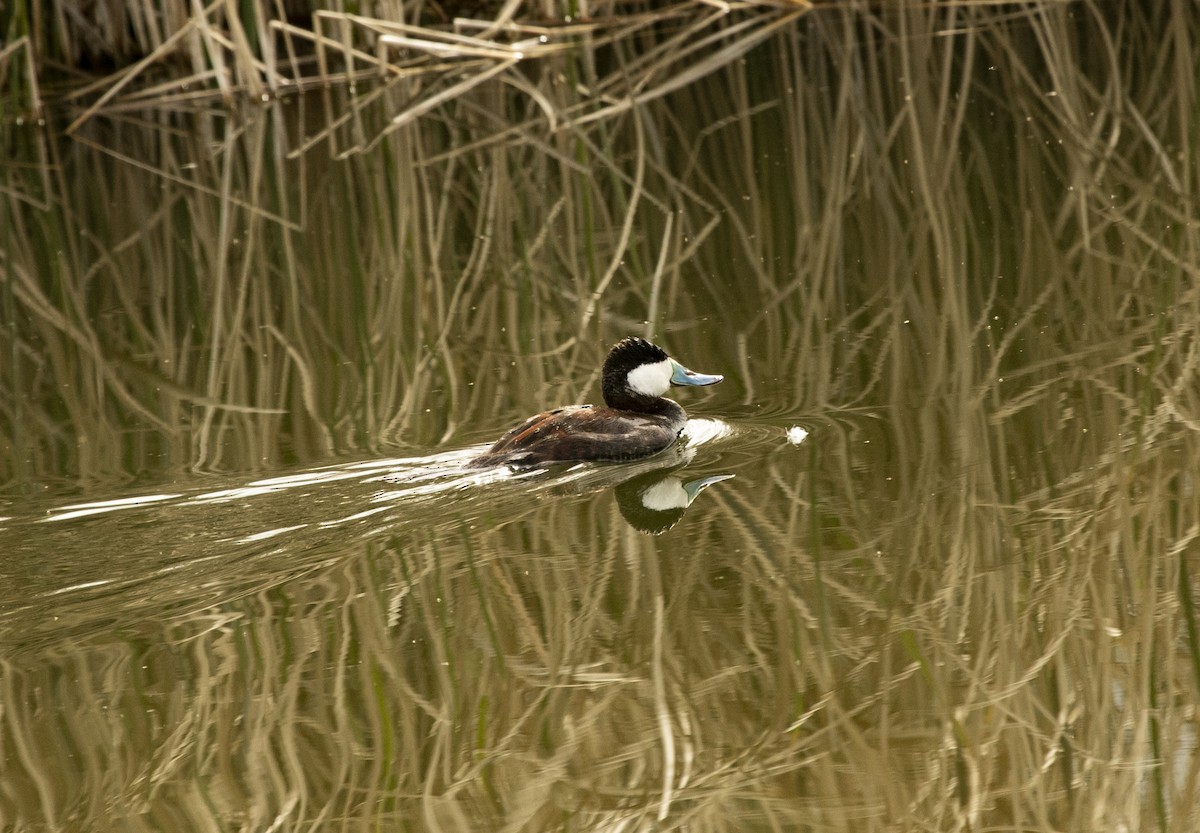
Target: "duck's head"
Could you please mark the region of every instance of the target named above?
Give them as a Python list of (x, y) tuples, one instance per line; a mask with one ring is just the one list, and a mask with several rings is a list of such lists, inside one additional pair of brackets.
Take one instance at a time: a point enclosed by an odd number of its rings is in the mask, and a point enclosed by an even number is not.
[(707, 386), (723, 381), (722, 375), (706, 375), (691, 371), (673, 359), (660, 347), (642, 338), (628, 337), (617, 343), (611, 350), (603, 366), (602, 381), (604, 400), (609, 407), (636, 410), (637, 403), (655, 400), (663, 396), (671, 386)]

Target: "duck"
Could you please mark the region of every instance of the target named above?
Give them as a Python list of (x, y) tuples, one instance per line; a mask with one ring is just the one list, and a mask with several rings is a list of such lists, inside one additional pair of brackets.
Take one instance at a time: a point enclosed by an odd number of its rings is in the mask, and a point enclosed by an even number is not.
[(673, 386), (709, 386), (723, 381), (724, 376), (698, 373), (686, 368), (659, 346), (641, 337), (627, 337), (613, 345), (602, 367), (602, 393), (605, 407), (586, 405), (560, 407), (536, 415), (515, 426), (485, 452), (468, 462), (467, 467), (478, 468), (506, 465), (517, 468), (566, 462), (625, 462), (653, 456), (669, 448), (678, 439), (689, 417), (679, 404), (663, 395)]

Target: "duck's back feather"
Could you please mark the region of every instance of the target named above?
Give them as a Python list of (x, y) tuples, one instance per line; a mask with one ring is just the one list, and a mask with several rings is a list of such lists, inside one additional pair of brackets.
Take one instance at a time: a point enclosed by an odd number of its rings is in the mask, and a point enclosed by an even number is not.
[(469, 463), (473, 468), (504, 464), (519, 465), (573, 461), (626, 461), (651, 456), (664, 450), (676, 440), (686, 419), (683, 413), (643, 414), (585, 405), (560, 408), (531, 417), (505, 434), (486, 452)]

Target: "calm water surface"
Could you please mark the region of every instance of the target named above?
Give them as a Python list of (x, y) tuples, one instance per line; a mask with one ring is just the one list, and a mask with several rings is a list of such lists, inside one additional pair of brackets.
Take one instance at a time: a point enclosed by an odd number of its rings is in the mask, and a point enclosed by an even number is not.
[[(1192, 145), (1194, 64), (1178, 36), (1163, 55), (1097, 14), (1082, 21), (1059, 3), (1045, 16), (958, 27), (914, 15), (883, 28), (831, 14), (775, 33), (741, 62), (605, 122), (530, 122), (525, 84), (486, 86), (399, 130), (389, 109), (409, 99), (338, 92), (243, 112), (151, 113), (140, 123), (92, 119), (75, 138), (24, 129), (7, 137), (26, 165), (3, 168), (12, 232), (2, 239), (5, 332), (0, 559), (0, 830), (1193, 830), (1200, 821), (1198, 563), (1200, 532), (1200, 299), (1194, 173), (1168, 150)], [(720, 386), (677, 393), (692, 418), (683, 443), (652, 461), (518, 473), (466, 469), (463, 463), (520, 418), (549, 406), (597, 400), (599, 366), (609, 345), (627, 334), (651, 334), (690, 368), (727, 376)], [(336, 107), (354, 105), (355, 154), (337, 142), (288, 154)], [(560, 79), (578, 57), (565, 52), (533, 109), (579, 113)], [(1156, 54), (1153, 67), (1108, 57)]]

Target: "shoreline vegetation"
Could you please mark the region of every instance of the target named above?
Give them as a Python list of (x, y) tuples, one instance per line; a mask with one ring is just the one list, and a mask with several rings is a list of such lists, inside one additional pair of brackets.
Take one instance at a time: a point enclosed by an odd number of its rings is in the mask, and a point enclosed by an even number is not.
[[(76, 2), (57, 0), (45, 14), (35, 4), (7, 21), (6, 45), (0, 52), (0, 79), (9, 90), (8, 103), (25, 102), (17, 119), (42, 118), (50, 101), (68, 105), (74, 114), (66, 129), (69, 134), (94, 116), (157, 108), (190, 108), (218, 102), (229, 108), (243, 102), (260, 103), (330, 87), (403, 86), (419, 93), (409, 107), (393, 115), (395, 126), (400, 127), (498, 76), (517, 90), (540, 100), (539, 63), (568, 52), (587, 55), (573, 67), (572, 80), (581, 95), (576, 107), (563, 110), (539, 100), (550, 123), (605, 120), (717, 71), (813, 9), (811, 3), (747, 0), (730, 4), (689, 0), (668, 4), (640, 3), (583, 4), (589, 9), (560, 8), (556, 3), (396, 4), (392, 15), (375, 17), (291, 3), (234, 4), (219, 0), (202, 7), (131, 0), (108, 15), (90, 15)], [(625, 57), (619, 75), (607, 75), (599, 64), (619, 55)]]

